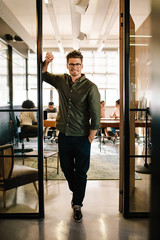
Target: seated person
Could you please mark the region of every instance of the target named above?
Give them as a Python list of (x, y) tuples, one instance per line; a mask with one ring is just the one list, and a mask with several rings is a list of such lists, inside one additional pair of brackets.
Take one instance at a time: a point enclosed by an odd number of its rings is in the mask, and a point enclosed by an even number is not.
[(48, 113), (57, 113), (57, 108), (54, 107), (54, 102), (49, 102), (48, 104), (48, 108), (43, 111), (46, 111)]
[[(21, 132), (24, 133), (28, 133), (28, 136), (31, 132), (31, 134), (35, 134), (35, 138), (37, 135), (37, 119), (34, 112), (30, 112), (29, 111), (25, 112), (21, 112), (20, 115), (20, 122)], [(30, 100), (25, 100), (22, 104), (22, 108), (28, 110), (28, 109), (32, 109), (36, 107), (35, 106), (34, 103)]]
[[(107, 135), (107, 137), (110, 141), (111, 138), (108, 133), (107, 128), (103, 128), (101, 129), (102, 131), (102, 143), (105, 144), (104, 139), (105, 135)], [(105, 102), (103, 100), (100, 102), (101, 110), (101, 118), (105, 118)]]
[[(54, 107), (54, 102), (49, 102), (48, 104), (48, 108), (44, 110), (44, 119), (52, 119), (56, 118), (57, 114), (57, 108)], [(52, 128), (46, 127), (45, 130), (44, 134), (44, 138), (47, 138), (47, 136), (49, 129), (55, 130), (55, 128), (50, 127)], [(56, 137), (57, 135), (57, 130), (56, 132)]]
[[(120, 99), (118, 99), (115, 104), (115, 107), (112, 115), (109, 116), (112, 118), (119, 119), (120, 117)], [(112, 132), (114, 133), (115, 139), (116, 140), (118, 136), (117, 131), (116, 133), (116, 129), (120, 129), (118, 128), (111, 128)]]

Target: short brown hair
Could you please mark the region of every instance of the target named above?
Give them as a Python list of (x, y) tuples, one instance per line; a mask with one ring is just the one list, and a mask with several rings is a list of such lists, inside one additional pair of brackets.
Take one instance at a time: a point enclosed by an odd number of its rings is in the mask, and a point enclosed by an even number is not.
[(66, 58), (67, 60), (67, 64), (69, 60), (71, 58), (80, 58), (82, 63), (83, 61), (83, 56), (80, 51), (76, 50), (75, 50), (71, 51), (71, 52), (67, 54)]

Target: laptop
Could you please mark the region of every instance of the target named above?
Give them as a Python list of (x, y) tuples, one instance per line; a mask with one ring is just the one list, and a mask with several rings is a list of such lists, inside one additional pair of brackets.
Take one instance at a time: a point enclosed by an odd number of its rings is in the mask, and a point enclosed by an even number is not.
[(55, 119), (57, 117), (57, 113), (49, 112), (47, 114), (47, 119)]

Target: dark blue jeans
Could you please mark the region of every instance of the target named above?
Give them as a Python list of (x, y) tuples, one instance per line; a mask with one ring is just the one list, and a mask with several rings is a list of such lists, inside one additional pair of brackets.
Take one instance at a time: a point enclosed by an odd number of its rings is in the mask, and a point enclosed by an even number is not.
[(59, 132), (58, 140), (60, 163), (62, 170), (68, 182), (69, 187), (70, 189), (73, 193), (73, 205), (78, 205), (82, 206), (84, 204), (82, 204), (85, 194), (86, 185), (87, 179), (87, 172), (89, 168), (90, 162), (90, 151), (91, 145), (88, 139), (88, 136), (82, 136), (78, 137), (72, 136), (65, 136), (64, 134), (60, 133)]

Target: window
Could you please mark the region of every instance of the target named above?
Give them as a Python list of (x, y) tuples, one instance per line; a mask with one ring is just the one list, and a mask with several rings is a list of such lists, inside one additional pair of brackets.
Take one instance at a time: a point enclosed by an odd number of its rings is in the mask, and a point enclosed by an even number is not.
[[(85, 73), (86, 77), (92, 81), (96, 84), (99, 90), (101, 95), (101, 99), (105, 101), (107, 106), (115, 106), (115, 102), (119, 97), (119, 59), (118, 50), (114, 50), (112, 51), (108, 51), (99, 53), (95, 52), (89, 51), (82, 52), (83, 56), (83, 67), (82, 72)], [(68, 70), (66, 66), (66, 55), (58, 52), (54, 52), (54, 58), (53, 62), (49, 64), (48, 71), (55, 74), (59, 74), (68, 73)], [(36, 54), (30, 54), (29, 59), (29, 95), (31, 99), (35, 101), (34, 99), (36, 92), (35, 90), (37, 86), (36, 79)], [(55, 88), (44, 82), (43, 85), (43, 102), (44, 106), (47, 106), (49, 101), (54, 101), (55, 105), (58, 107), (59, 102), (57, 90)], [(43, 56), (45, 57), (46, 53), (44, 51)], [(53, 94), (50, 92), (53, 91)]]
[(12, 56), (13, 62), (13, 104), (16, 105), (21, 105), (24, 100), (25, 100), (27, 95), (26, 94), (26, 59), (20, 55), (15, 51), (13, 50)]
[(8, 61), (7, 56), (8, 52), (8, 48), (0, 39), (0, 80), (1, 78), (0, 85), (0, 106), (4, 106), (8, 105), (9, 101), (9, 91), (8, 74)]

